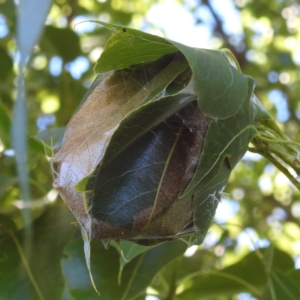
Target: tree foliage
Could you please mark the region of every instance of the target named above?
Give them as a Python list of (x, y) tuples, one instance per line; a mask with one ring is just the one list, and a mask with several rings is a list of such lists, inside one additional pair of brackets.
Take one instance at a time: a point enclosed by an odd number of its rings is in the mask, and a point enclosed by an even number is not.
[[(81, 20), (102, 18), (107, 21), (138, 29), (142, 26), (154, 30), (156, 26), (148, 21), (146, 12), (157, 3), (153, 1), (62, 1), (34, 3), (39, 10), (39, 16), (26, 19), (27, 0), (18, 5), (6, 0), (0, 3), (0, 11), (3, 22), (0, 44), (0, 200), (0, 299), (145, 299), (146, 295), (154, 295), (159, 299), (237, 299), (250, 299), (245, 293), (257, 299), (297, 299), (299, 294), (300, 272), (294, 267), (299, 265), (299, 216), (299, 193), (290, 182), (265, 159), (248, 153), (237, 166), (232, 173), (214, 222), (204, 242), (191, 257), (186, 250), (186, 245), (180, 241), (167, 242), (155, 247), (147, 247), (126, 242), (122, 243), (122, 249), (114, 242), (107, 251), (99, 241), (92, 241), (90, 270), (99, 295), (94, 291), (87, 266), (79, 229), (73, 217), (52, 186), (53, 178), (50, 158), (65, 128), (95, 78), (94, 72), (104, 72), (127, 67), (144, 61), (150, 56), (158, 58), (175, 50), (167, 43), (156, 52), (149, 47), (147, 52), (131, 55), (134, 39), (122, 41), (122, 32), (115, 34), (110, 40), (112, 50), (116, 40), (124, 46), (113, 55), (103, 52), (100, 60), (95, 64), (111, 33), (106, 29), (93, 23), (76, 24)], [(300, 19), (300, 6), (292, 1), (274, 1), (260, 2), (235, 1), (235, 9), (241, 13), (242, 35), (231, 35), (226, 28), (226, 18), (212, 1), (181, 2), (194, 17), (196, 24), (206, 23), (200, 11), (207, 11), (212, 19), (212, 49), (229, 48), (236, 56), (243, 72), (256, 80), (256, 94), (270, 114), (282, 121), (279, 125), (292, 140), (299, 141), (299, 93), (297, 44), (299, 40), (297, 25)], [(211, 94), (222, 81), (216, 73), (205, 85), (211, 84)], [(164, 82), (156, 80), (157, 86), (167, 86), (172, 77)], [(216, 108), (212, 107), (206, 107), (208, 116)], [(42, 25), (50, 7), (45, 27)], [(126, 54), (128, 65), (122, 65)], [(95, 83), (103, 79), (100, 74)], [(146, 48), (142, 43), (136, 47)], [(86, 30), (78, 30), (88, 25)], [(38, 140), (44, 141), (45, 147)]]

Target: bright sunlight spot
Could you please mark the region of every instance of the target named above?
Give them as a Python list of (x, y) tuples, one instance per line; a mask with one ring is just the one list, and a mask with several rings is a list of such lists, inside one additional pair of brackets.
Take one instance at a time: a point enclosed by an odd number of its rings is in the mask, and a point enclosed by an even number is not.
[(50, 73), (54, 76), (59, 76), (61, 74), (62, 70), (62, 63), (63, 63), (61, 58), (57, 56), (53, 56), (50, 61), (49, 64), (49, 69)]
[(8, 33), (9, 32), (6, 22), (5, 16), (2, 14), (0, 14), (0, 38), (4, 38)]
[(36, 69), (36, 70), (40, 70), (44, 69), (47, 65), (47, 60), (46, 56), (42, 55), (37, 55), (39, 56), (35, 56), (32, 62), (32, 67)]
[(96, 62), (99, 58), (102, 52), (103, 52), (103, 48), (102, 47), (98, 47), (94, 49), (89, 53), (89, 57), (92, 62)]
[(254, 229), (250, 228), (246, 228), (245, 230), (240, 233), (239, 234), (237, 238), (238, 244), (239, 245), (238, 247), (242, 250), (243, 247), (246, 247), (252, 251), (258, 248), (266, 247), (270, 245), (270, 242), (266, 239), (260, 239), (257, 233)]
[(8, 157), (12, 157), (16, 154), (15, 153), (14, 149), (8, 149), (4, 151), (4, 155)]
[(0, 153), (2, 153), (3, 152), (5, 148), (3, 143), (1, 139), (0, 140)]
[(55, 190), (53, 189), (49, 191), (47, 195), (47, 198), (49, 202), (55, 202), (57, 198), (58, 194), (59, 193)]
[(46, 114), (39, 116), (37, 119), (36, 124), (40, 132), (46, 130), (55, 123), (56, 119), (55, 115), (53, 114)]
[(300, 202), (297, 202), (292, 205), (292, 209), (291, 210), (294, 217), (299, 218), (300, 216)]
[(155, 296), (151, 295), (147, 295), (149, 296), (146, 296), (145, 300), (159, 300), (159, 298)]
[(78, 16), (72, 20), (72, 27), (73, 27), (76, 33), (81, 34), (91, 32), (96, 28), (97, 24), (93, 22), (89, 22), (89, 20), (93, 20), (94, 17), (92, 15), (91, 17), (87, 16)]
[(86, 72), (89, 68), (89, 61), (86, 57), (82, 56), (78, 56), (73, 62), (67, 63), (65, 67), (71, 74), (75, 79), (80, 79), (80, 78), (84, 72)]
[(185, 251), (184, 256), (186, 257), (190, 257), (195, 254), (196, 250), (197, 252), (198, 246), (196, 245), (194, 245), (190, 247)]
[(261, 191), (264, 195), (268, 195), (272, 193), (273, 189), (273, 184), (271, 178), (267, 175), (264, 174), (260, 176), (258, 183), (258, 185)]
[[(150, 9), (147, 14), (147, 18), (149, 22), (162, 29), (166, 36), (167, 37), (173, 40), (189, 46), (207, 48), (211, 34), (207, 26), (201, 25), (195, 26), (193, 16), (181, 5), (177, 2), (168, 0), (158, 4), (154, 4)], [(179, 21), (178, 16), (181, 16)]]
[(256, 300), (258, 299), (254, 297), (247, 293), (242, 293), (237, 296), (237, 300)]
[(43, 97), (41, 105), (41, 109), (43, 113), (48, 114), (52, 113), (58, 110), (60, 106), (60, 102), (58, 97), (55, 95), (48, 95), (44, 97)]
[(219, 223), (223, 223), (230, 219), (230, 218), (238, 212), (240, 206), (239, 205), (236, 201), (224, 199), (222, 199), (222, 200), (219, 204), (217, 210), (216, 209), (215, 220)]

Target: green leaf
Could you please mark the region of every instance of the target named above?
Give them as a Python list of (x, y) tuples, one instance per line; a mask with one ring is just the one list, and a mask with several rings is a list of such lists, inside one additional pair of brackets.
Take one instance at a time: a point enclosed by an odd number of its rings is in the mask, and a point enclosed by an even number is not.
[[(29, 151), (36, 152), (41, 154), (45, 154), (45, 148), (46, 145), (42, 143), (34, 137), (28, 137), (28, 147)], [(51, 151), (47, 151), (46, 154), (50, 156), (51, 158), (50, 154), (53, 152)]]
[(269, 120), (273, 118), (269, 114), (266, 109), (255, 95), (256, 94), (252, 94), (251, 100), (254, 106), (255, 112), (255, 117), (257, 121), (264, 120)]
[(300, 280), (300, 269), (295, 269), (287, 273), (288, 276), (294, 283), (299, 284)]
[[(181, 198), (182, 199), (197, 192), (200, 193), (214, 186), (215, 183), (221, 182), (215, 190), (216, 191), (220, 190), (221, 183), (224, 187), (230, 174), (226, 169), (232, 170), (244, 155), (248, 148), (248, 144), (256, 132), (254, 121), (255, 116), (253, 111), (253, 107), (251, 103), (251, 98), (253, 86), (252, 80), (248, 80), (248, 95), (238, 113), (228, 119), (220, 120), (213, 120), (210, 124), (205, 137), (205, 141), (198, 166), (195, 175), (185, 190)], [(221, 165), (224, 173), (223, 176), (218, 174), (221, 168)], [(207, 197), (207, 194), (202, 197), (203, 201)], [(220, 179), (216, 179), (219, 175)], [(211, 195), (213, 192), (209, 192)]]
[[(1, 174), (0, 175), (0, 197), (2, 197), (7, 190), (9, 188), (13, 186), (18, 182), (18, 178), (16, 177), (8, 176)], [(0, 206), (1, 208), (1, 204)]]
[(59, 127), (43, 131), (37, 134), (36, 138), (43, 141), (49, 148), (53, 148), (56, 143), (61, 139), (65, 130), (65, 127)]
[[(74, 31), (73, 29), (68, 28), (59, 28), (52, 26), (45, 26), (44, 34), (41, 40), (41, 47), (46, 53), (50, 51), (50, 54), (52, 51), (52, 55), (58, 55), (62, 58), (65, 63), (73, 60), (81, 54), (80, 42), (79, 37)], [(67, 41), (68, 45), (66, 48), (66, 42)]]
[[(289, 271), (294, 269), (294, 261), (292, 257), (287, 253), (277, 248), (274, 248), (273, 256), (272, 267), (276, 268), (278, 270), (285, 273)], [(272, 247), (272, 246), (268, 248), (266, 249), (268, 249)]]
[(103, 247), (100, 241), (93, 241), (91, 244), (92, 250), (91, 263), (93, 275), (97, 286), (100, 293), (100, 297), (93, 288), (87, 267), (83, 247), (83, 243), (81, 239), (78, 239), (71, 242), (65, 250), (68, 258), (62, 261), (62, 269), (66, 282), (67, 290), (74, 300), (85, 299), (113, 299), (110, 295), (115, 293), (118, 288), (117, 281), (117, 276), (119, 268), (119, 256), (113, 247), (107, 250)]
[(113, 70), (124, 69), (137, 64), (154, 61), (167, 54), (173, 53), (177, 51), (177, 48), (173, 46), (170, 42), (163, 38), (125, 27), (98, 21), (94, 21), (108, 28), (117, 30), (117, 33), (112, 36), (108, 41), (103, 52), (100, 57), (95, 67), (95, 73), (104, 73)]
[(107, 71), (127, 68), (131, 66), (155, 60), (166, 54), (175, 52), (178, 50), (185, 56), (188, 61), (193, 73), (194, 87), (198, 100), (200, 109), (211, 118), (224, 119), (236, 114), (249, 94), (248, 87), (249, 77), (242, 74), (231, 65), (225, 54), (221, 51), (208, 50), (188, 47), (182, 44), (136, 30), (112, 24), (101, 22), (95, 22), (101, 24), (106, 27), (118, 31), (109, 40), (95, 67), (95, 72), (107, 72)]
[[(137, 256), (150, 249), (150, 248), (145, 246), (139, 245), (135, 243), (128, 241), (120, 241), (119, 243), (119, 247), (115, 246), (114, 247), (119, 251), (120, 257), (120, 267), (122, 268), (129, 262)], [(115, 243), (117, 242), (112, 242)]]
[(273, 268), (270, 274), (270, 279), (267, 293), (264, 295), (263, 300), (282, 300), (280, 299), (289, 300), (297, 300), (299, 299), (300, 291), (299, 283), (298, 281), (298, 285), (282, 272)]
[[(1, 46), (0, 47), (0, 66), (1, 64), (0, 73), (0, 79), (1, 81), (5, 81), (5, 80), (10, 73), (12, 72), (13, 68), (13, 61), (10, 55), (7, 53), (5, 48)], [(1, 116), (0, 118), (1, 120)]]
[(6, 18), (10, 20), (14, 20), (16, 16), (16, 10), (15, 3), (10, 1), (0, 2), (0, 10), (3, 15), (5, 15)]
[(119, 300), (132, 299), (135, 295), (139, 294), (141, 289), (145, 290), (149, 285), (154, 277), (161, 268), (167, 265), (181, 255), (186, 251), (187, 246), (184, 242), (180, 241), (175, 241), (162, 244), (156, 247), (152, 248), (148, 251), (137, 257), (124, 267), (124, 270), (122, 276), (122, 286), (127, 286)]
[(258, 296), (262, 294), (262, 290), (267, 282), (267, 277), (261, 260), (257, 256), (256, 252), (251, 252), (235, 264), (227, 267), (220, 271), (204, 272), (200, 271), (193, 274), (188, 275), (182, 283), (186, 289), (175, 297), (179, 300), (192, 299), (215, 299), (219, 296), (231, 296), (241, 292), (250, 292), (254, 295)]
[[(64, 133), (65, 129), (64, 127), (53, 128), (55, 129), (46, 130), (41, 132), (35, 137), (34, 141), (42, 144), (44, 152), (47, 156), (52, 158), (54, 154), (54, 145), (57, 145), (62, 138)], [(37, 147), (33, 147), (33, 143), (30, 139), (29, 142), (29, 146), (31, 146), (31, 150), (37, 149), (35, 148)]]
[(118, 285), (119, 261), (119, 256), (116, 250), (112, 247), (106, 250), (100, 241), (93, 241), (91, 244), (92, 249), (91, 260), (92, 272), (97, 287), (100, 292), (100, 298), (96, 293), (92, 287), (85, 263), (84, 255), (82, 249), (83, 244), (81, 240), (77, 240), (68, 245), (66, 252), (70, 258), (62, 262), (62, 267), (69, 293), (75, 300), (84, 299), (115, 300), (113, 299), (127, 300), (136, 298), (139, 294), (143, 293), (152, 280), (155, 275), (159, 270), (179, 256), (183, 254), (186, 249), (186, 245), (180, 241), (172, 242), (163, 244), (151, 249), (136, 257), (125, 266), (123, 272), (121, 280), (121, 285)]
[(1, 226), (0, 233), (0, 298), (4, 299), (47, 300), (62, 299), (64, 288), (64, 279), (61, 272), (60, 263), (63, 256), (63, 249), (68, 242), (74, 229), (70, 224), (74, 219), (65, 205), (61, 203), (48, 208), (45, 214), (35, 221), (33, 225), (34, 234), (31, 240), (31, 249), (29, 258), (26, 254), (26, 251), (23, 246), (26, 236), (23, 231), (15, 232), (12, 227)]
[[(199, 108), (211, 117), (217, 119), (211, 125), (217, 128), (210, 128), (212, 136), (217, 130), (222, 137), (221, 142), (225, 137), (230, 143), (226, 145), (219, 143), (217, 150), (212, 143), (209, 153), (213, 151), (219, 154), (219, 150), (224, 150), (233, 142), (233, 148), (236, 142), (243, 143), (241, 150), (237, 153), (221, 153), (221, 160), (217, 159), (213, 166), (216, 166), (215, 173), (217, 172), (225, 157), (230, 157), (229, 164), (232, 169), (246, 151), (247, 145), (253, 136), (255, 131), (248, 126), (253, 125), (255, 114), (251, 105), (249, 104), (253, 89), (254, 81), (250, 78), (242, 74), (231, 65), (225, 54), (221, 51), (215, 51), (192, 48), (170, 41), (174, 45), (184, 54), (188, 61), (193, 72), (194, 87), (198, 100)], [(131, 31), (112, 24), (101, 23), (105, 26), (119, 30), (119, 34), (131, 35), (144, 39), (145, 41), (149, 40), (148, 36), (138, 30)], [(119, 49), (115, 43), (107, 43), (108, 51)], [(228, 136), (218, 129), (225, 127), (229, 132), (233, 127), (238, 129), (231, 131)], [(223, 124), (217, 120), (224, 119), (235, 115), (236, 116)], [(195, 192), (195, 188), (190, 191), (193, 182), (188, 186), (189, 195)], [(238, 123), (240, 118), (246, 118), (241, 127)], [(198, 180), (198, 185), (201, 184), (199, 180), (199, 172), (197, 177), (194, 181)], [(210, 173), (210, 178), (214, 178), (217, 175)], [(211, 156), (211, 161), (215, 161), (216, 157)], [(187, 196), (187, 192), (182, 195), (182, 199)], [(203, 171), (203, 167), (200, 162), (199, 167)], [(117, 33), (114, 40), (118, 40), (118, 35)], [(241, 133), (240, 141), (236, 141)], [(137, 61), (135, 63), (140, 63), (144, 60)], [(122, 56), (120, 59), (126, 61)], [(157, 49), (161, 46), (157, 44)], [(111, 55), (113, 60), (115, 55)], [(240, 109), (243, 104), (244, 109)], [(240, 111), (239, 115), (235, 114)], [(206, 160), (206, 156), (202, 159)], [(110, 65), (113, 69), (113, 64)], [(243, 132), (244, 130), (249, 132)], [(131, 64), (130, 62), (127, 67)]]
[[(198, 104), (200, 109), (210, 117), (217, 120), (221, 119), (225, 119), (236, 114), (239, 110), (246, 99), (252, 94), (253, 88), (253, 80), (249, 77), (242, 74), (231, 65), (225, 54), (221, 51), (208, 50), (188, 47), (184, 45), (174, 42), (172, 42), (185, 56), (188, 61), (193, 73), (194, 87), (195, 92), (198, 98)], [(251, 86), (247, 83), (251, 81)], [(248, 91), (250, 87), (251, 92)]]
[[(27, 106), (25, 92), (25, 82), (23, 70), (20, 63), (20, 72), (17, 78), (17, 100), (14, 105), (13, 116), (13, 121), (11, 131), (11, 137), (12, 145), (14, 149), (15, 153), (15, 157), (20, 187), (22, 197), (24, 201), (28, 203), (30, 200), (30, 194), (28, 181), (27, 160), (27, 148), (28, 144), (27, 137)], [(31, 219), (30, 210), (26, 208), (22, 210), (23, 219), (25, 226), (28, 230), (28, 234), (29, 234)]]
[[(269, 274), (270, 270), (271, 271), (274, 259), (274, 247), (272, 243), (266, 250), (263, 254), (263, 261), (265, 265), (266, 272)], [(276, 261), (278, 261), (277, 259)]]
[(0, 99), (0, 138), (6, 149), (10, 147), (10, 136), (11, 124), (11, 120), (7, 110), (5, 108)]
[[(231, 172), (231, 169), (226, 158), (222, 163), (220, 168), (217, 173), (211, 174), (206, 178), (202, 182), (204, 188), (201, 189), (201, 191), (195, 193), (194, 198), (194, 225), (196, 229), (196, 235), (192, 237), (191, 241), (188, 243), (191, 245), (195, 244), (198, 245), (202, 243), (205, 237), (215, 213), (221, 198), (222, 193), (226, 185)], [(209, 185), (205, 185), (208, 180)]]
[(149, 250), (149, 247), (140, 245), (137, 244), (129, 241), (121, 241), (115, 242), (117, 241), (112, 241), (111, 244), (118, 252), (120, 256), (120, 265), (118, 279), (118, 283), (121, 284), (121, 278), (124, 266), (133, 259), (137, 256)]
[(294, 269), (294, 262), (291, 256), (285, 252), (281, 250), (275, 248), (271, 245), (270, 247), (266, 249), (263, 253), (263, 260), (265, 264), (267, 271), (269, 275), (268, 285), (265, 293), (262, 299), (265, 300), (278, 300), (283, 299), (292, 300), (297, 299), (297, 297), (300, 293), (299, 284), (296, 285), (294, 280), (285, 274), (287, 272)]

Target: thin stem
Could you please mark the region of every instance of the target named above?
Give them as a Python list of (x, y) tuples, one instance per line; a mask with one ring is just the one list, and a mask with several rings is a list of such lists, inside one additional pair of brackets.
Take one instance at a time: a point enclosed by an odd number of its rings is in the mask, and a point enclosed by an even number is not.
[(272, 153), (279, 157), (282, 160), (289, 166), (293, 166), (294, 171), (298, 174), (296, 175), (300, 175), (300, 173), (299, 160), (294, 158), (294, 157), (290, 155), (286, 155), (286, 153), (282, 151), (275, 149), (271, 151), (273, 152)]
[(170, 281), (169, 290), (167, 297), (166, 296), (165, 300), (173, 300), (175, 295), (176, 295), (177, 283), (178, 270), (181, 262), (181, 258), (180, 258), (176, 260), (175, 261), (173, 265), (173, 271), (172, 276)]
[(274, 120), (270, 118), (269, 119), (265, 119), (260, 121), (261, 125), (265, 126), (266, 128), (270, 129), (281, 137), (281, 138), (286, 139), (288, 138), (285, 135)]
[(270, 116), (262, 119), (258, 120), (256, 125), (257, 133), (250, 143), (255, 147), (250, 147), (249, 151), (253, 152), (258, 153), (266, 158), (277, 167), (280, 171), (286, 175), (289, 180), (293, 183), (298, 190), (300, 190), (300, 181), (294, 176), (289, 168), (291, 168), (299, 177), (300, 173), (300, 162), (299, 158), (300, 150), (300, 144), (296, 142), (290, 140), (282, 131), (274, 120)]
[(275, 139), (270, 136), (266, 136), (266, 134), (264, 133), (260, 134), (258, 134), (257, 137), (265, 141), (267, 141), (271, 143), (277, 143), (288, 144), (292, 145), (299, 146), (299, 143), (292, 141), (284, 139)]
[(252, 152), (261, 153), (259, 154), (264, 155), (263, 153), (267, 152), (271, 153), (275, 155), (279, 158), (285, 163), (289, 166), (291, 166), (298, 175), (300, 174), (300, 168), (299, 159), (297, 158), (293, 155), (289, 153), (288, 153), (286, 148), (280, 145), (274, 145), (270, 146), (268, 143), (267, 145), (265, 140), (261, 140), (257, 138), (252, 139), (252, 144), (255, 144), (256, 147), (252, 148), (251, 146), (248, 150)]
[[(259, 132), (257, 136), (260, 136), (261, 139), (267, 141), (270, 139), (269, 142), (274, 143), (283, 143), (287, 149), (292, 151), (293, 153), (294, 151), (294, 155), (299, 155), (299, 151), (296, 149), (300, 147), (300, 144), (296, 142), (290, 140), (286, 137), (281, 135), (277, 132), (276, 132), (271, 129), (264, 126), (259, 125), (258, 127), (257, 125), (258, 132)], [(291, 145), (298, 147), (296, 148), (292, 147)]]
[(294, 184), (296, 188), (300, 191), (300, 182), (291, 174), (287, 168), (283, 166), (283, 164), (273, 157), (271, 153), (260, 149), (254, 148), (256, 149), (250, 148), (249, 151), (253, 152), (258, 153), (263, 156), (267, 159), (279, 169), (282, 173), (286, 175), (289, 180)]

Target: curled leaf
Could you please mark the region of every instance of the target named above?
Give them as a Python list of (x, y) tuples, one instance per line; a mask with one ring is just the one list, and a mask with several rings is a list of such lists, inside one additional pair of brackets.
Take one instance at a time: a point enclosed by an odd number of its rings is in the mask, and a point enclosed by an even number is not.
[(254, 81), (234, 68), (224, 52), (191, 48), (181, 44), (125, 27), (99, 22), (116, 32), (108, 42), (94, 69), (98, 72), (114, 71), (100, 83), (100, 77), (95, 81), (83, 102), (68, 125), (54, 157), (55, 185), (83, 228), (87, 239), (101, 239), (107, 246), (111, 240), (128, 240), (144, 245), (151, 245), (192, 235), (191, 243), (201, 243), (208, 229), (232, 170), (247, 150), (249, 143), (257, 131), (255, 123), (261, 110), (253, 98)]
[(166, 56), (151, 64), (139, 66), (129, 69), (118, 71), (109, 76), (101, 82), (97, 78), (89, 91), (85, 100), (71, 120), (66, 128), (63, 138), (56, 148), (56, 153), (53, 159), (53, 163), (55, 178), (54, 186), (59, 192), (70, 208), (81, 225), (88, 231), (90, 226), (89, 218), (83, 204), (83, 195), (78, 193), (73, 187), (79, 182), (94, 171), (101, 160), (104, 154), (109, 141), (113, 133), (118, 127), (125, 116), (156, 96), (173, 79), (187, 68), (185, 57), (176, 55)]

